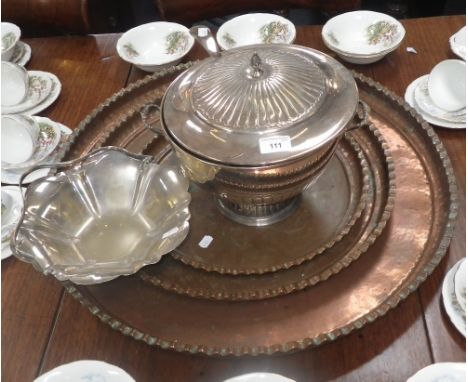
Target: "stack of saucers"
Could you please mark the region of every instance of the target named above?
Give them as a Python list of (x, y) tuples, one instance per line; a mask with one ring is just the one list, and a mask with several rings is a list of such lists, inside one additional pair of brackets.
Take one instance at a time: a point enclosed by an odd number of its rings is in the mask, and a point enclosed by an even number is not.
[(2, 61), (8, 61), (19, 65), (24, 66), (29, 62), (31, 55), (31, 47), (27, 43), (20, 41), (21, 31), (19, 27), (14, 24), (7, 22), (1, 22), (1, 33), (2, 43), (1, 45)]
[(1, 114), (17, 114), (34, 115), (42, 111), (51, 105), (58, 97), (61, 91), (61, 84), (58, 78), (54, 74), (41, 71), (27, 71), (21, 66), (4, 61), (2, 61), (2, 78), (1, 89), (2, 93)]
[(442, 297), (445, 309), (450, 319), (459, 332), (465, 336), (466, 336), (466, 262), (464, 257), (463, 259), (456, 263), (445, 276), (442, 289)]
[[(37, 165), (42, 164), (49, 163), (57, 161), (71, 132), (71, 130), (65, 126), (43, 117), (32, 117), (24, 115), (2, 115), (1, 144), (2, 148), (1, 153), (2, 162), (1, 175), (1, 182), (11, 184), (19, 184), (21, 176)], [(36, 179), (44, 176), (48, 174), (48, 169), (42, 169), (33, 172), (25, 178), (23, 183), (26, 184)]]
[(423, 118), (428, 122), (434, 125), (447, 128), (460, 129), (466, 128), (466, 65), (463, 60), (444, 60), (434, 67), (430, 74), (422, 76), (411, 83), (408, 87), (405, 94), (405, 100), (420, 113)]

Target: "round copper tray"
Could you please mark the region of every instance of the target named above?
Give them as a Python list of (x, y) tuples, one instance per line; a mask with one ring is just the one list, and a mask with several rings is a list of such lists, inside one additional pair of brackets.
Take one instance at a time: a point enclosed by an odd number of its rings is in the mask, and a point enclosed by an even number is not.
[[(315, 183), (302, 193), (299, 207), (287, 218), (272, 225), (261, 227), (251, 227), (239, 224), (224, 216), (217, 207), (214, 195), (195, 186), (191, 187), (192, 200), (190, 205), (191, 217), (189, 235), (181, 245), (171, 253), (172, 257), (195, 268), (227, 274), (261, 274), (293, 267), (313, 258), (343, 239), (360, 216), (365, 206), (369, 186), (368, 167), (361, 163), (364, 159), (360, 148), (347, 140), (339, 144), (335, 155)], [(207, 234), (213, 239), (208, 249), (198, 244)]]
[[(450, 242), (457, 213), (456, 186), (452, 168), (445, 149), (435, 133), (403, 100), (376, 83), (355, 73), (361, 97), (371, 108), (370, 120), (384, 137), (395, 164), (396, 191), (392, 216), (383, 232), (374, 243), (358, 260), (328, 280), (299, 292), (260, 301), (217, 301), (187, 297), (166, 291), (142, 280), (138, 274), (98, 285), (84, 287), (65, 282), (67, 290), (101, 320), (124, 334), (153, 345), (185, 352), (223, 355), (268, 354), (298, 350), (333, 340), (376, 319), (395, 306), (425, 280), (444, 255)], [(184, 65), (137, 82), (109, 99), (81, 123), (69, 150), (69, 157), (78, 156), (100, 145), (123, 145), (131, 150), (140, 151), (152, 138), (143, 132), (137, 113), (143, 104), (160, 97), (166, 85)], [(156, 140), (147, 147), (146, 152), (150, 152), (164, 142)]]
[[(369, 174), (372, 187), (367, 189), (366, 194), (367, 203), (362, 217), (358, 219), (344, 238), (327, 249), (320, 255), (311, 260), (296, 266), (270, 274), (248, 276), (244, 275), (233, 276), (201, 271), (174, 261), (168, 256), (154, 266), (146, 267), (139, 273), (142, 279), (164, 289), (193, 297), (223, 300), (250, 300), (275, 297), (303, 289), (328, 279), (332, 275), (337, 273), (359, 257), (377, 237), (382, 231), (390, 215), (394, 196), (393, 164), (385, 149), (385, 144), (377, 130), (372, 127), (363, 127), (363, 132), (356, 135), (363, 148), (365, 156), (355, 138), (348, 136), (340, 143), (339, 151), (346, 149), (349, 153), (345, 157), (349, 165), (354, 162), (354, 166), (362, 166), (365, 174)], [(214, 204), (210, 207), (208, 203), (200, 203), (199, 208), (190, 208), (194, 219), (198, 213), (204, 213), (207, 221), (218, 214)], [(305, 230), (301, 231), (304, 243), (308, 241), (307, 233), (320, 223), (304, 219), (304, 214), (298, 217)], [(331, 166), (328, 171), (328, 176), (335, 180), (334, 185), (341, 189), (336, 166)], [(327, 202), (326, 196), (323, 203), (329, 208), (335, 204), (331, 201), (339, 196), (329, 187), (325, 187), (331, 200)], [(314, 189), (326, 185), (326, 177), (323, 183), (315, 183)], [(192, 205), (197, 204), (197, 198), (193, 196)], [(208, 196), (203, 194), (205, 200), (212, 201)]]

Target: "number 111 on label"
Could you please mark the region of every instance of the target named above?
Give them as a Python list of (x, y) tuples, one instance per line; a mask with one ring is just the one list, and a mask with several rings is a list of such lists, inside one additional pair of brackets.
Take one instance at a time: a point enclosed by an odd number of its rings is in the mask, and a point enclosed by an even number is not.
[(291, 140), (289, 136), (274, 136), (276, 137), (259, 138), (259, 147), (262, 154), (278, 152), (291, 151)]

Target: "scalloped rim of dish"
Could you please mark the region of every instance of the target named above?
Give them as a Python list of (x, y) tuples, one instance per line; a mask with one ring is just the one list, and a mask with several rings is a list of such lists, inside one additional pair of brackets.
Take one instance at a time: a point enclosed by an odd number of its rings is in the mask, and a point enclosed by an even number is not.
[[(190, 229), (189, 221), (191, 216), (189, 209), (189, 205), (191, 201), (191, 196), (188, 190), (188, 181), (185, 192), (187, 197), (184, 201), (177, 203), (181, 205), (177, 211), (186, 213), (182, 224), (177, 226), (180, 230), (171, 244), (172, 249), (164, 251), (159, 250), (155, 253), (149, 252), (146, 257), (140, 257), (129, 262), (125, 261), (127, 266), (113, 269), (109, 271), (108, 267), (123, 262), (115, 260), (104, 263), (82, 266), (80, 272), (72, 273), (63, 270), (68, 267), (78, 267), (78, 265), (69, 263), (59, 264), (58, 268), (50, 257), (44, 257), (46, 261), (45, 267), (36, 262), (36, 256), (18, 250), (14, 251), (14, 255), (22, 261), (32, 264), (33, 267), (45, 275), (52, 274), (58, 281), (70, 281), (76, 284), (83, 285), (90, 285), (103, 283), (121, 276), (127, 276), (135, 273), (143, 267), (152, 264), (159, 262), (163, 256), (169, 253), (175, 248), (181, 244), (188, 234)], [(101, 153), (112, 152), (124, 155), (128, 159), (137, 160), (141, 162), (148, 160), (147, 164), (152, 164), (156, 166), (162, 166), (156, 160), (156, 158), (150, 155), (135, 154), (123, 148), (111, 146), (107, 146), (94, 150), (86, 155), (67, 162), (61, 162), (52, 169), (54, 173), (83, 173), (86, 166), (92, 167), (95, 160)], [(25, 204), (28, 209), (28, 194), (35, 192), (39, 189), (42, 183), (48, 181), (48, 176), (44, 176), (32, 181), (25, 196)], [(18, 224), (12, 236), (11, 243), (11, 247), (14, 247), (26, 215), (23, 211)], [(173, 217), (174, 211), (164, 218), (169, 218)], [(160, 239), (164, 240), (164, 233)]]

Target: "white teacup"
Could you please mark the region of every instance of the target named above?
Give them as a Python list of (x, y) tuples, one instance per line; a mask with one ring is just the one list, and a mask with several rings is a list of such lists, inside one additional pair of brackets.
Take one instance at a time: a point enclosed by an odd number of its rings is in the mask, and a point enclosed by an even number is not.
[(17, 115), (5, 115), (1, 117), (1, 156), (2, 164), (12, 165), (22, 163), (28, 160), (32, 155), (35, 149), (39, 135), (39, 127), (32, 117)]
[(2, 106), (12, 106), (21, 103), (27, 95), (28, 87), (28, 73), (24, 67), (8, 62), (2, 61), (1, 74), (1, 95), (2, 99), (1, 102)]
[(15, 48), (15, 47), (19, 40), (21, 36), (21, 31), (19, 27), (14, 24), (7, 22), (1, 22), (1, 36), (2, 40), (1, 49), (1, 57), (2, 61), (8, 61), (12, 58)]
[(439, 107), (447, 111), (456, 111), (462, 109), (466, 106), (466, 65), (464, 61), (453, 59), (445, 60), (435, 66), (430, 73), (428, 81), (428, 88), (429, 94), (433, 102)]

